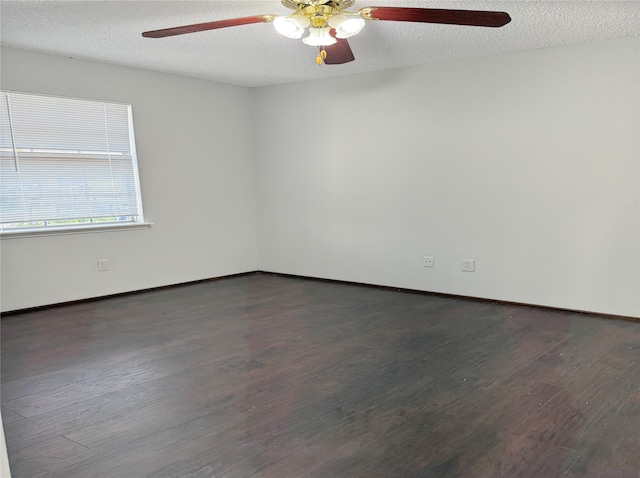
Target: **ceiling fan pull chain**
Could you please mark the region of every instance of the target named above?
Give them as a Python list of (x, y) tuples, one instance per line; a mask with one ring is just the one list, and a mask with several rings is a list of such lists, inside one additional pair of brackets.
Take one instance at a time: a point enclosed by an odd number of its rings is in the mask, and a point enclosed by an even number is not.
[(316, 61), (319, 67), (320, 66), (321, 66), (324, 61), (327, 57), (327, 53), (324, 46), (319, 46), (318, 49), (318, 56), (316, 57)]
[(318, 49), (318, 56), (316, 57), (316, 61), (319, 67), (320, 66), (321, 66), (327, 58), (327, 53), (325, 49), (325, 46), (319, 46)]

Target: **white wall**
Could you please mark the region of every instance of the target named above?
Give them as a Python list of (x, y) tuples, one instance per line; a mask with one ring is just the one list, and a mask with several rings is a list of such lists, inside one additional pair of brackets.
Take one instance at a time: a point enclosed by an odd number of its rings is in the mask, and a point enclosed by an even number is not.
[[(156, 223), (152, 229), (20, 239), (2, 239), (1, 244), (2, 278), (1, 307), (5, 311), (190, 281), (256, 270), (256, 240), (255, 169), (251, 139), (251, 94), (247, 89), (205, 81), (3, 48), (2, 57), (1, 85), (3, 89), (76, 97), (132, 103), (145, 218)], [(99, 258), (111, 259), (111, 271), (98, 273), (96, 263)]]
[[(1, 240), (3, 311), (225, 275), (256, 269), (640, 317), (640, 157), (639, 38), (628, 38), (253, 90), (197, 80), (10, 49), (2, 49), (2, 88), (41, 93), (132, 102), (145, 213), (156, 225), (148, 230), (21, 239)], [(476, 259), (476, 273), (459, 272), (459, 260)], [(111, 258), (112, 271), (97, 273), (96, 259)], [(424, 254), (436, 256), (435, 269), (421, 267)]]
[[(614, 314), (640, 317), (640, 120), (639, 75), (640, 39), (636, 37), (367, 74), (255, 90), (255, 144), (260, 145), (258, 231), (259, 269), (264, 270)], [(460, 272), (459, 263), (462, 258), (476, 259), (476, 273)], [(423, 255), (435, 255), (435, 269), (422, 266)]]

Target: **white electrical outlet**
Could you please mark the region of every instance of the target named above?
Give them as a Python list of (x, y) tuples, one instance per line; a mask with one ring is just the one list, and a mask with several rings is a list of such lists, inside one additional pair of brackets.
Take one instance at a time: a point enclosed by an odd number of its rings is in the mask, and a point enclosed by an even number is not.
[(97, 262), (98, 271), (109, 271), (110, 266), (109, 259), (98, 259)]
[(432, 256), (424, 256), (423, 262), (423, 266), (433, 268), (434, 266), (434, 257)]
[(474, 272), (475, 270), (475, 260), (467, 259), (463, 259), (461, 262), (461, 270), (463, 271), (470, 272)]

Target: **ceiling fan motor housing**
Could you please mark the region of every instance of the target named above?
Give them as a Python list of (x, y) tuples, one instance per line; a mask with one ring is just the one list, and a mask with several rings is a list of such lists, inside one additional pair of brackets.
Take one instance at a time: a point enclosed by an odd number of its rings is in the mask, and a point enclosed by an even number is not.
[(306, 9), (307, 7), (322, 6), (322, 5), (330, 7), (337, 10), (342, 10), (351, 7), (355, 2), (355, 0), (281, 0), (281, 3), (286, 7), (298, 11)]

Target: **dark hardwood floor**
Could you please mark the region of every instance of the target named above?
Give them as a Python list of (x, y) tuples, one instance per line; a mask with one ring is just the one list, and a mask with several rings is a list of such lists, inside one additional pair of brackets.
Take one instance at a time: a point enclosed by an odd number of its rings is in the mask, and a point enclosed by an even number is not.
[(592, 315), (264, 274), (254, 274), (10, 315), (2, 319), (2, 377), (1, 404), (13, 478), (66, 478), (403, 477), (639, 478), (640, 474), (640, 324)]

